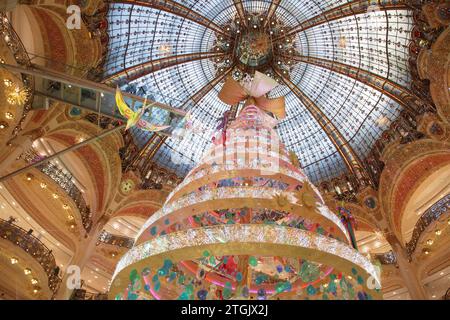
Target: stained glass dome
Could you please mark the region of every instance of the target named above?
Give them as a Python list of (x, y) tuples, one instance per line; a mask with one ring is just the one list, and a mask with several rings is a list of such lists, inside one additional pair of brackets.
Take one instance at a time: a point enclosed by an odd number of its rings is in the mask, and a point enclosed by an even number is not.
[[(209, 0), (147, 1), (123, 1), (111, 4), (108, 17), (110, 38), (109, 51), (105, 67), (105, 79), (113, 80), (121, 72), (127, 81), (119, 82), (123, 89), (193, 113), (193, 121), (201, 128), (181, 139), (168, 138), (154, 156), (155, 161), (183, 176), (197, 164), (206, 150), (211, 146), (211, 137), (221, 117), (230, 107), (216, 97), (224, 82), (215, 80), (238, 62), (235, 47), (241, 34), (252, 28), (255, 17), (265, 17), (261, 24), (268, 30), (275, 30), (270, 39), (270, 45), (275, 48), (286, 39), (291, 40), (290, 47), (300, 59), (289, 61), (289, 57), (283, 57), (283, 64), (289, 63), (289, 80), (308, 97), (339, 132), (344, 144), (350, 147), (359, 158), (364, 159), (375, 142), (404, 107), (384, 92), (356, 79), (317, 64), (305, 62), (310, 57), (329, 63), (338, 63), (371, 73), (408, 89), (410, 84), (408, 64), (408, 49), (412, 24), (412, 13), (403, 1), (354, 1), (332, 0), (310, 1), (286, 0), (277, 1), (263, 0)], [(274, 97), (286, 96), (287, 116), (276, 128), (284, 144), (298, 155), (301, 166), (313, 183), (333, 178), (349, 169), (332, 136), (311, 113), (308, 107), (289, 86), (284, 85), (270, 93)], [(280, 57), (279, 49), (273, 56), (267, 57), (271, 68), (275, 68)], [(144, 146), (149, 136), (136, 135), (137, 143)], [(155, 62), (167, 61), (172, 57), (173, 62), (158, 66)], [(143, 67), (150, 65), (154, 71), (142, 71)], [(223, 55), (213, 56), (216, 49)], [(229, 48), (219, 47), (225, 43)], [(205, 90), (212, 83), (211, 90)]]

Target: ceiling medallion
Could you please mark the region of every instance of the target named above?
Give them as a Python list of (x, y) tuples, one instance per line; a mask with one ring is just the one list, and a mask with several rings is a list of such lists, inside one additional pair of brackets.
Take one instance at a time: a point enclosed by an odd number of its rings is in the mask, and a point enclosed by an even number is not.
[(221, 35), (217, 34), (217, 39), (211, 51), (227, 53), (222, 58), (214, 58), (214, 62), (217, 73), (221, 73), (226, 69), (233, 66), (232, 76), (237, 81), (242, 81), (253, 77), (256, 71), (263, 73), (277, 80), (274, 70), (276, 67), (287, 79), (295, 63), (284, 57), (298, 53), (294, 36), (286, 36), (281, 41), (274, 42), (273, 39), (279, 37), (288, 32), (289, 28), (279, 19), (274, 15), (270, 22), (266, 22), (267, 12), (248, 14), (246, 22), (241, 21), (238, 16), (226, 23), (224, 29), (231, 34), (231, 39), (227, 39)]

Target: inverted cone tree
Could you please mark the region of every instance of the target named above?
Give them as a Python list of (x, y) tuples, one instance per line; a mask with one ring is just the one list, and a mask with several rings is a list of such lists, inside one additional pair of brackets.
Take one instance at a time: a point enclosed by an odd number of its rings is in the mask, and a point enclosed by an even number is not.
[(379, 275), (370, 261), (351, 246), (347, 230), (336, 214), (326, 207), (320, 194), (298, 167), (298, 160), (282, 146), (274, 129), (276, 120), (254, 106), (247, 106), (227, 129), (224, 135), (221, 131), (214, 137), (215, 144), (199, 164), (169, 196), (163, 208), (151, 216), (142, 228), (134, 246), (119, 262), (110, 287), (110, 298), (115, 299), (358, 299), (370, 299), (379, 298)]

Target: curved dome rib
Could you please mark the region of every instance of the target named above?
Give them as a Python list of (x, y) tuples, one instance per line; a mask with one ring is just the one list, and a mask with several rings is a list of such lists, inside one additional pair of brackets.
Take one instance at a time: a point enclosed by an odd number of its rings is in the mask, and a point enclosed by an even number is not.
[(107, 77), (103, 82), (112, 82), (120, 84), (135, 80), (151, 73), (175, 66), (180, 64), (189, 63), (189, 62), (226, 56), (227, 53), (218, 52), (220, 53), (209, 52), (197, 52), (199, 53), (194, 53), (171, 56), (155, 60), (147, 61), (141, 64), (130, 67), (116, 73)]
[(417, 114), (417, 109), (421, 107), (420, 101), (423, 100), (409, 90), (388, 79), (382, 77), (365, 70), (360, 69), (355, 67), (334, 61), (312, 57), (304, 56), (291, 56), (289, 58), (299, 62), (316, 65), (316, 66), (347, 76), (373, 88), (374, 89), (391, 98), (413, 114)]
[(176, 1), (168, 0), (111, 0), (111, 2), (116, 3), (128, 4), (151, 8), (167, 12), (180, 17), (184, 19), (187, 19), (199, 24), (216, 32), (226, 37), (230, 36), (219, 26), (207, 18), (194, 11), (189, 8), (184, 6)]
[(218, 74), (216, 78), (212, 80), (203, 87), (196, 93), (183, 103), (183, 105), (179, 108), (182, 110), (190, 111), (198, 102), (204, 98), (206, 94), (207, 94), (217, 85), (221, 82), (229, 75), (232, 70), (234, 66), (232, 66), (223, 72)]
[(356, 152), (353, 150), (348, 142), (342, 135), (337, 128), (331, 121), (311, 99), (291, 81), (287, 79), (274, 67), (274, 71), (298, 98), (311, 114), (327, 135), (330, 140), (335, 146), (342, 158), (349, 171), (356, 175), (357, 177), (362, 178), (364, 177), (364, 173), (362, 164)]
[(238, 15), (240, 19), (244, 25), (247, 25), (247, 21), (245, 18), (245, 10), (243, 4), (241, 0), (233, 0), (234, 5), (236, 9)]
[(266, 27), (268, 23), (272, 20), (272, 18), (276, 12), (281, 2), (281, 0), (272, 0), (269, 8), (268, 11), (265, 22), (264, 23), (264, 27)]
[[(191, 163), (193, 159), (190, 159), (186, 156), (176, 151), (173, 146), (183, 144), (185, 140), (189, 139), (204, 139), (203, 136), (196, 134), (189, 137), (183, 137), (181, 141), (179, 140), (173, 140), (169, 142), (171, 143), (166, 143), (167, 137), (162, 137), (162, 142), (157, 148), (154, 152), (154, 157), (161, 162), (163, 166), (169, 169), (175, 169), (170, 165), (173, 165), (172, 161), (172, 157), (168, 156), (173, 152), (178, 153), (181, 158), (188, 159)], [(203, 99), (221, 82), (229, 75), (233, 67), (231, 67), (224, 71), (225, 72), (220, 73), (212, 80), (204, 86), (198, 91), (186, 100), (184, 102), (180, 107), (180, 109), (188, 111), (191, 110)], [(209, 121), (212, 122), (217, 119), (213, 115), (209, 115)], [(207, 113), (209, 112), (205, 110), (200, 110)], [(202, 132), (203, 135), (207, 134), (206, 132)], [(199, 141), (197, 141), (196, 145), (199, 145)], [(189, 169), (187, 166), (185, 170)], [(193, 136), (197, 138), (191, 137)]]
[(390, 10), (407, 9), (408, 7), (405, 0), (390, 0), (383, 3), (373, 5), (369, 0), (356, 0), (331, 9), (300, 23), (298, 26), (296, 26), (283, 35), (275, 38), (273, 41), (278, 42), (288, 36), (291, 36), (313, 27), (346, 17), (369, 12), (383, 10)]

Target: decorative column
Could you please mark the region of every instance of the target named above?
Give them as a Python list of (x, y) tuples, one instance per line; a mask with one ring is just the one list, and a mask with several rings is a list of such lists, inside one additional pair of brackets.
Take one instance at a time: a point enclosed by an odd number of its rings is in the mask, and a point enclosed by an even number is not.
[(395, 235), (391, 233), (386, 236), (387, 241), (391, 244), (391, 246), (397, 258), (397, 262), (399, 267), (399, 272), (405, 283), (409, 292), (411, 299), (416, 300), (428, 300), (427, 294), (423, 286), (418, 277), (417, 269), (414, 262), (410, 262), (408, 254), (405, 247), (403, 246)]
[[(79, 243), (77, 249), (69, 264), (73, 266), (78, 266), (80, 270), (80, 276), (90, 257), (94, 253), (99, 236), (103, 229), (103, 228), (107, 221), (107, 219), (99, 219), (96, 224), (92, 226), (91, 232), (84, 237)], [(55, 300), (68, 300), (72, 293), (73, 289), (68, 287), (67, 282), (73, 277), (73, 273), (67, 273), (67, 271), (64, 275), (59, 289), (55, 296)]]
[(0, 161), (1, 165), (0, 174), (4, 175), (12, 170), (11, 166), (17, 161), (18, 157), (31, 148), (33, 142), (44, 134), (44, 130), (41, 128), (37, 128), (22, 134), (20, 134), (15, 138), (9, 141), (6, 148), (1, 151), (3, 151), (0, 155)]

